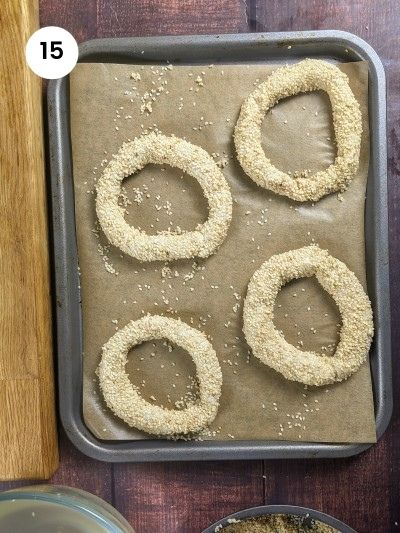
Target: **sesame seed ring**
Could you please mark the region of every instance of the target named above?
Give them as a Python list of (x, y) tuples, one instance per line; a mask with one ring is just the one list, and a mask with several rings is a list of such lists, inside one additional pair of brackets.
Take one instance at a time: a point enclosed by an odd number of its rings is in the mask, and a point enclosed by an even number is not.
[[(335, 66), (321, 60), (307, 59), (296, 64), (279, 68), (275, 71), (249, 95), (243, 103), (235, 129), (234, 138), (238, 159), (245, 173), (260, 186), (297, 201), (315, 201), (332, 192), (345, 190), (358, 169), (359, 163), (362, 127), (362, 118), (359, 105), (348, 83), (348, 77)], [(299, 94), (323, 89), (328, 95), (331, 102), (333, 117), (333, 124), (336, 140), (337, 151), (334, 163), (324, 170), (311, 175), (305, 170), (297, 177), (291, 176), (275, 167), (267, 157), (262, 147), (261, 124), (267, 111), (282, 99)]]
[[(98, 368), (100, 387), (109, 408), (130, 426), (154, 435), (167, 436), (185, 435), (198, 432), (208, 426), (214, 419), (218, 409), (222, 383), (222, 375), (217, 356), (212, 346), (203, 333), (178, 320), (156, 315), (148, 315), (138, 320), (131, 322), (111, 337), (103, 347), (101, 361)], [(132, 347), (146, 341), (164, 338), (181, 347), (189, 353), (195, 363), (199, 387), (199, 401), (181, 410), (166, 409), (150, 403), (143, 399), (138, 390), (131, 382), (125, 369), (128, 353)]]
[[(243, 312), (245, 337), (255, 356), (290, 380), (296, 381), (309, 385), (324, 385), (344, 380), (356, 371), (366, 359), (373, 335), (373, 325), (371, 304), (355, 274), (348, 269), (346, 265), (315, 245), (272, 256), (256, 271), (249, 284)], [(300, 350), (287, 342), (282, 333), (276, 329), (273, 322), (274, 314), (274, 302), (282, 286), (293, 279), (314, 276), (336, 302), (342, 318), (342, 324), (339, 343), (333, 356), (322, 355), (314, 352)]]
[[(102, 229), (110, 242), (127, 254), (141, 261), (168, 260), (196, 257), (207, 257), (216, 251), (226, 237), (232, 216), (232, 199), (228, 185), (222, 173), (210, 155), (203, 149), (179, 138), (152, 133), (124, 144), (106, 167), (97, 185), (96, 212)], [(179, 234), (165, 233), (150, 235), (129, 225), (124, 218), (124, 209), (118, 203), (123, 179), (145, 167), (148, 163), (167, 164), (176, 167), (194, 177), (201, 186), (209, 206), (209, 216), (206, 222), (197, 226), (195, 230)]]

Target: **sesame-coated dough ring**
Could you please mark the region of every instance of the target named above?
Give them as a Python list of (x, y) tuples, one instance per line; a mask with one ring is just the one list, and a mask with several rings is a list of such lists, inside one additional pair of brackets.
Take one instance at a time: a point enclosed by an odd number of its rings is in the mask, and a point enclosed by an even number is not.
[[(250, 281), (244, 305), (243, 315), (244, 323), (243, 329), (247, 341), (255, 356), (290, 380), (296, 381), (309, 385), (325, 385), (344, 380), (357, 371), (366, 358), (369, 350), (373, 334), (373, 324), (371, 304), (355, 274), (343, 263), (315, 245), (312, 245), (273, 256), (256, 271)], [(314, 276), (336, 302), (342, 318), (342, 324), (339, 343), (333, 356), (321, 355), (314, 352), (300, 350), (287, 342), (282, 333), (275, 328), (273, 321), (275, 300), (282, 286), (293, 279)]]
[[(127, 254), (141, 261), (170, 260), (194, 257), (198, 256), (204, 258), (215, 252), (225, 238), (232, 218), (232, 199), (229, 187), (222, 173), (210, 155), (203, 149), (177, 137), (151, 133), (124, 144), (108, 164), (98, 182), (97, 187), (96, 210), (101, 227), (110, 242)], [(209, 205), (209, 216), (206, 222), (197, 226), (195, 230), (179, 234), (165, 233), (150, 235), (129, 225), (124, 218), (124, 209), (118, 203), (123, 179), (145, 167), (148, 163), (167, 164), (176, 167), (194, 177), (202, 188)]]
[[(112, 336), (103, 347), (101, 361), (97, 371), (103, 396), (109, 408), (130, 426), (154, 435), (165, 436), (176, 436), (196, 433), (208, 426), (214, 419), (218, 409), (222, 383), (222, 375), (217, 356), (211, 344), (203, 333), (176, 319), (155, 315), (148, 315), (138, 320), (131, 322)], [(199, 401), (181, 410), (173, 410), (151, 404), (142, 398), (138, 390), (131, 382), (125, 369), (128, 353), (132, 347), (146, 341), (164, 338), (181, 347), (189, 353), (195, 363), (199, 388)]]
[[(316, 201), (328, 194), (337, 191), (343, 191), (357, 172), (359, 164), (362, 128), (362, 117), (359, 105), (348, 83), (348, 77), (335, 66), (321, 60), (307, 59), (298, 63), (278, 68), (246, 98), (242, 105), (239, 117), (235, 128), (234, 137), (238, 160), (246, 174), (260, 186), (297, 201)], [(261, 124), (267, 111), (281, 99), (302, 93), (323, 90), (328, 94), (331, 103), (337, 151), (334, 163), (327, 168), (312, 175), (304, 171), (297, 177), (291, 176), (275, 167), (267, 157), (262, 146)]]

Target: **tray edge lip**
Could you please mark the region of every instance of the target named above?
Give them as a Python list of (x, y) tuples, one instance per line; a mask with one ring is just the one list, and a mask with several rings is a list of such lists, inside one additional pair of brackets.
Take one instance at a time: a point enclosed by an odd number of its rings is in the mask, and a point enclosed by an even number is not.
[[(60, 410), (61, 420), (68, 437), (80, 451), (93, 458), (111, 462), (122, 461), (143, 461), (233, 459), (344, 457), (354, 456), (370, 448), (374, 443), (357, 444), (301, 443), (286, 441), (239, 441), (230, 447), (226, 441), (220, 441), (217, 446), (211, 440), (209, 445), (201, 446), (196, 442), (196, 448), (160, 448), (136, 450), (132, 447), (128, 450), (119, 450), (114, 441), (102, 441), (94, 436), (84, 424), (81, 411), (78, 424), (75, 416), (71, 410), (66, 409), (66, 401), (60, 401)], [(376, 52), (366, 41), (351, 33), (334, 30), (317, 30), (316, 31), (244, 33), (242, 34), (196, 35), (145, 37), (132, 37), (97, 39), (88, 40), (80, 45), (80, 59), (94, 47), (99, 44), (140, 43), (183, 44), (196, 41), (208, 44), (211, 38), (217, 41), (212, 44), (238, 42), (242, 44), (250, 44), (261, 40), (265, 42), (276, 43), (276, 41), (301, 43), (305, 39), (325, 38), (346, 45), (354, 45), (374, 69), (378, 81), (377, 90), (386, 110), (385, 76), (382, 63)], [(386, 327), (386, 334), (390, 337), (385, 342), (390, 356), (386, 362), (386, 388), (378, 406), (384, 413), (377, 412), (376, 419), (377, 440), (379, 440), (388, 427), (391, 418), (393, 405), (392, 397), (390, 323)], [(54, 105), (53, 113), (58, 114), (56, 102), (64, 78), (56, 80), (50, 80), (48, 87), (48, 103), (49, 125), (54, 126), (59, 116), (52, 117), (50, 109)], [(380, 153), (380, 173), (386, 175), (387, 171), (386, 148), (386, 138), (380, 149), (385, 153)], [(52, 211), (54, 207), (53, 196), (57, 187), (54, 164), (51, 160), (51, 177)], [(383, 243), (386, 254), (388, 246), (387, 201), (381, 233), (386, 229), (386, 238)], [(380, 188), (387, 187), (387, 178), (379, 180)], [(59, 370), (59, 389), (64, 391)], [(386, 116), (381, 126), (386, 134)], [(49, 126), (50, 144), (54, 133)], [(388, 264), (385, 272), (388, 286)], [(56, 280), (56, 297), (58, 294), (58, 280)], [(62, 358), (57, 350), (57, 356), (60, 363)], [(281, 453), (289, 445), (288, 453)], [(56, 245), (54, 241), (54, 255), (56, 255)], [(391, 296), (387, 290), (387, 302)], [(387, 200), (387, 190), (383, 194)], [(120, 441), (128, 444), (132, 441)], [(383, 83), (383, 88), (378, 85)]]

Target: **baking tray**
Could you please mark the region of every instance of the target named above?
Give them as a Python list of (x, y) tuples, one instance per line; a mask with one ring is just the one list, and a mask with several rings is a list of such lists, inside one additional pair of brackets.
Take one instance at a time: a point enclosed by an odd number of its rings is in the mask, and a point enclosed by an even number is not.
[[(375, 319), (375, 335), (370, 354), (375, 407), (377, 438), (381, 437), (388, 425), (392, 411), (392, 398), (388, 245), (386, 124), (386, 100), (385, 77), (383, 66), (375, 51), (363, 40), (352, 34), (339, 31), (314, 31), (223, 35), (101, 39), (88, 41), (80, 45), (79, 62), (158, 63), (168, 61), (181, 64), (258, 61), (265, 61), (269, 63), (298, 60), (308, 56), (345, 61), (366, 60), (369, 65), (369, 115), (371, 134), (371, 154), (367, 188), (365, 227), (367, 282)], [(55, 304), (57, 337), (59, 404), (61, 420), (69, 438), (82, 452), (96, 459), (108, 461), (152, 461), (236, 459), (320, 458), (353, 456), (369, 448), (371, 444), (335, 444), (270, 441), (206, 441), (173, 442), (162, 440), (102, 441), (96, 438), (85, 425), (82, 412), (82, 317), (78, 270), (78, 259), (74, 207), (74, 197), (69, 116), (69, 78), (49, 81), (48, 93), (49, 146), (50, 150), (52, 226), (53, 236), (55, 280)]]

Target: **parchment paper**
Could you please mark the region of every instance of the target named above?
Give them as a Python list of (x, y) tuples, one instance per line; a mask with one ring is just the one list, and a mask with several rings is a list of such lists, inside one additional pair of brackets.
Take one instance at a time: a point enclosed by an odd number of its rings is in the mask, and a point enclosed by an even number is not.
[[(81, 276), (84, 335), (84, 419), (91, 431), (100, 439), (133, 439), (152, 438), (127, 426), (110, 412), (102, 399), (95, 373), (103, 345), (118, 328), (146, 313), (176, 316), (209, 334), (219, 357), (223, 373), (223, 391), (218, 416), (204, 439), (273, 439), (328, 442), (374, 442), (376, 438), (369, 364), (365, 365), (346, 382), (327, 387), (311, 388), (288, 381), (250, 355), (242, 331), (242, 305), (249, 279), (262, 263), (272, 255), (315, 242), (346, 263), (365, 286), (364, 233), (364, 202), (369, 154), (368, 115), (368, 71), (365, 62), (343, 64), (341, 68), (349, 75), (351, 86), (362, 108), (364, 129), (360, 170), (347, 191), (343, 195), (333, 194), (316, 203), (299, 204), (259, 188), (243, 173), (234, 156), (232, 133), (243, 98), (276, 67), (269, 65), (176, 66), (164, 71), (159, 65), (78, 64), (71, 75), (70, 88), (72, 138), (77, 230)], [(205, 260), (172, 262), (162, 275), (163, 263), (140, 264), (111, 246), (96, 227), (94, 185), (105, 163), (125, 140), (134, 138), (150, 127), (185, 138), (214, 154), (217, 161), (227, 162), (223, 172), (230, 185), (234, 201), (233, 219), (228, 236), (218, 253)], [(277, 166), (288, 171), (324, 168), (332, 162), (335, 154), (329, 99), (321, 93), (311, 93), (284, 100), (268, 113), (262, 126), (265, 150)], [(207, 206), (197, 181), (176, 169), (151, 166), (125, 181), (129, 222), (153, 233), (170, 227), (190, 230), (207, 217)], [(314, 279), (290, 282), (280, 293), (276, 307), (276, 324), (295, 345), (301, 340), (305, 349), (334, 350), (340, 317), (336, 306)], [(131, 351), (127, 368), (133, 381), (147, 399), (169, 407), (194, 388), (188, 376), (195, 376), (194, 366), (189, 356), (177, 348), (171, 349), (158, 341), (144, 344)], [(149, 101), (141, 97), (152, 89), (155, 96), (150, 115), (139, 109)]]

